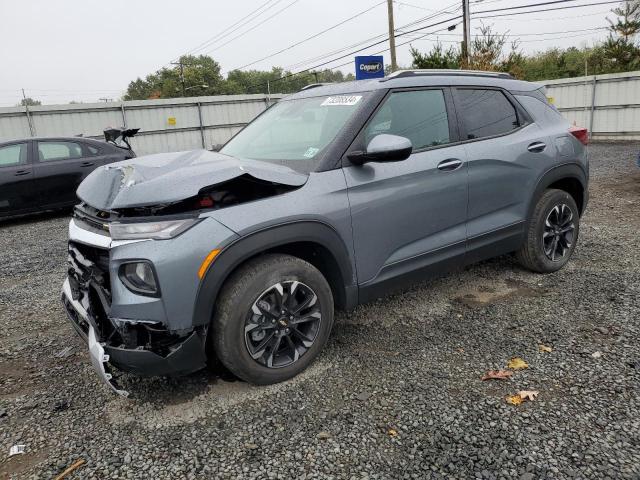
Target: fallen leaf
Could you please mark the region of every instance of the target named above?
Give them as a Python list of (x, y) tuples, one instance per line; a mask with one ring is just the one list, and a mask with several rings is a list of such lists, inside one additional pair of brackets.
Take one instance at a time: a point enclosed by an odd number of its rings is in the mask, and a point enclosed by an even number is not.
[(500, 380), (503, 379), (507, 379), (513, 375), (513, 372), (509, 370), (489, 370), (485, 375), (481, 377), (482, 382), (483, 381), (491, 379), (496, 379)]
[(520, 405), (523, 401), (524, 400), (520, 397), (521, 396), (517, 394), (515, 395), (510, 395), (505, 397), (506, 402), (512, 405)]
[(551, 353), (553, 349), (551, 347), (541, 344), (539, 346), (539, 351), (542, 352)]
[(508, 362), (507, 367), (508, 369), (513, 370), (519, 370), (528, 368), (528, 365), (522, 358), (518, 357), (514, 357)]
[(397, 437), (398, 435), (398, 431), (393, 428), (389, 428), (387, 432), (389, 436), (393, 437)]
[(539, 393), (538, 391), (528, 391), (522, 390), (524, 391), (519, 391), (518, 394), (523, 401), (525, 400), (534, 401)]

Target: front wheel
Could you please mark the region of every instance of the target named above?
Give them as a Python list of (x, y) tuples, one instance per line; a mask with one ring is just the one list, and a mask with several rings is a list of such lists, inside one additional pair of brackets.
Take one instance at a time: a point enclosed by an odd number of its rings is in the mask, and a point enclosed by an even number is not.
[(524, 243), (516, 253), (516, 258), (521, 265), (533, 271), (541, 273), (549, 273), (561, 269), (569, 260), (575, 248), (578, 239), (580, 218), (578, 208), (572, 196), (565, 191), (554, 189), (550, 189), (545, 191), (538, 201), (529, 222)]
[(223, 288), (218, 301), (210, 337), (216, 355), (226, 368), (240, 378), (254, 384), (272, 384), (291, 378), (305, 369), (317, 356), (327, 341), (333, 322), (333, 299), (331, 290), (325, 278), (314, 266), (303, 260), (289, 255), (269, 254), (250, 261), (234, 272)]

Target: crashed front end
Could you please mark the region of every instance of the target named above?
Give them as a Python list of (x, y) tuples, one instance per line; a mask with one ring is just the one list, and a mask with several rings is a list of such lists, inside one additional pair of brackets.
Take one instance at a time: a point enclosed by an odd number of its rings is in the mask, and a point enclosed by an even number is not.
[(88, 344), (92, 362), (101, 378), (118, 393), (127, 395), (116, 383), (111, 366), (143, 376), (184, 375), (204, 367), (206, 363), (205, 343), (209, 321), (194, 314), (201, 279), (213, 251), (219, 251), (239, 237), (211, 215), (218, 209), (281, 194), (301, 186), (307, 178), (276, 166), (272, 169), (250, 163), (244, 164), (224, 155), (198, 151), (146, 156), (110, 165), (93, 171), (77, 190), (82, 203), (75, 207), (69, 226), (68, 274), (62, 288), (62, 303), (73, 326)]
[[(76, 214), (70, 223), (69, 234), (68, 274), (62, 288), (62, 303), (74, 328), (88, 344), (91, 361), (102, 379), (119, 394), (126, 395), (114, 379), (111, 366), (143, 376), (188, 374), (203, 367), (206, 361), (204, 346), (207, 326), (192, 326), (190, 318), (182, 318), (175, 322), (169, 321), (167, 312), (174, 309), (170, 306), (165, 306), (166, 301), (171, 301), (172, 295), (160, 296), (160, 289), (154, 294), (132, 291), (121, 271), (133, 262), (138, 265), (141, 259), (138, 253), (142, 242), (113, 241), (108, 235), (92, 231), (87, 223)], [(185, 287), (174, 294), (195, 294), (195, 290)], [(151, 260), (144, 259), (145, 264), (151, 265)], [(197, 282), (197, 278), (184, 281)], [(153, 251), (146, 255), (153, 258)]]

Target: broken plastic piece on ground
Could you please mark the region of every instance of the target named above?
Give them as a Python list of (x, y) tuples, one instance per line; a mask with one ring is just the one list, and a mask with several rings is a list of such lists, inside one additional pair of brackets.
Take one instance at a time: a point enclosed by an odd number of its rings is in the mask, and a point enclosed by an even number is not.
[(97, 338), (93, 326), (89, 326), (88, 339), (89, 352), (92, 363), (100, 378), (115, 392), (122, 396), (128, 397), (130, 392), (120, 389), (113, 378), (112, 374), (107, 371), (108, 367), (106, 364), (109, 360), (109, 355), (106, 354), (102, 345)]
[(9, 457), (16, 455), (23, 454), (25, 453), (26, 445), (22, 444), (17, 444), (19, 445), (14, 445), (10, 447), (9, 453)]
[(68, 346), (66, 347), (55, 354), (56, 357), (59, 358), (64, 358), (70, 355), (73, 349), (73, 346)]

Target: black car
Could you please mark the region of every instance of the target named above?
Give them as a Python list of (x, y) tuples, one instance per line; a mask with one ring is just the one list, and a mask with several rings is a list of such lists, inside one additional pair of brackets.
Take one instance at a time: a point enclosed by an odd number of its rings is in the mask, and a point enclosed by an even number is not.
[[(133, 136), (137, 130), (112, 129), (105, 131), (105, 137), (110, 143), (89, 138), (75, 137), (33, 138), (0, 143), (0, 218), (5, 217), (71, 206), (77, 203), (76, 190), (81, 181), (96, 168), (103, 165), (135, 157), (135, 154), (126, 140), (127, 136)], [(115, 144), (118, 136), (125, 142), (122, 146)]]

